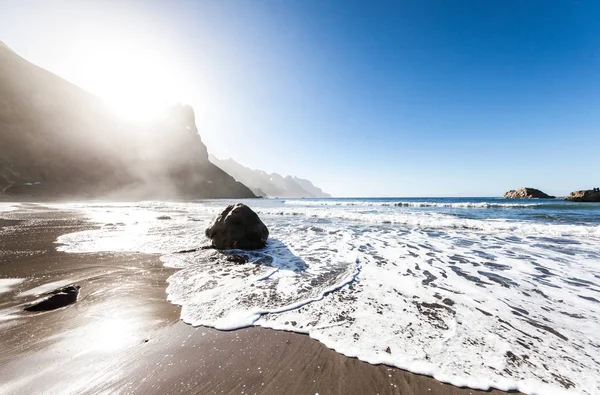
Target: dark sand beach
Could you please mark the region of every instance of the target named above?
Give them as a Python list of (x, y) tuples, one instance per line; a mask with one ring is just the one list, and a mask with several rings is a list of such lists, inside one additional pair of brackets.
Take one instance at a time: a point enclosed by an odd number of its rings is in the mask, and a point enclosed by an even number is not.
[[(89, 228), (89, 224), (71, 213), (52, 210), (40, 211), (40, 206), (30, 206), (36, 209), (5, 213), (4, 217), (16, 219), (0, 221), (0, 278), (25, 278), (23, 282), (0, 294), (0, 308), (3, 316), (0, 327), (0, 394), (62, 393), (158, 393), (241, 394), (446, 394), (504, 393), (500, 391), (483, 392), (442, 384), (434, 379), (381, 365), (376, 366), (341, 355), (305, 335), (259, 328), (250, 328), (229, 332), (187, 325), (180, 320), (180, 308), (166, 301), (167, 278), (173, 271), (162, 266), (158, 256), (138, 254), (69, 254), (56, 251), (55, 240), (59, 235)], [(58, 310), (40, 313), (25, 312), (22, 308), (39, 297), (21, 293), (43, 284), (62, 280), (82, 286), (77, 304)]]

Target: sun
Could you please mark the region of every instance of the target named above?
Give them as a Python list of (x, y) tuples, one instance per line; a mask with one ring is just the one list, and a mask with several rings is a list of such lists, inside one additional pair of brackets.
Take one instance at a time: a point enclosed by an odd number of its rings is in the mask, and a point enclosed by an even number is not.
[(188, 99), (185, 90), (186, 82), (185, 73), (172, 54), (147, 40), (134, 39), (105, 35), (80, 40), (69, 58), (69, 74), (73, 82), (101, 98), (109, 109), (123, 118), (133, 121), (146, 121), (160, 116), (165, 108), (178, 102), (184, 102)]

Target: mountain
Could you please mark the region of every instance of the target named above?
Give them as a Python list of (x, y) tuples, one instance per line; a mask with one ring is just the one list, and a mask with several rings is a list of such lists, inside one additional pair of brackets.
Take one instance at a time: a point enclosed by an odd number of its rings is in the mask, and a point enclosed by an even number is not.
[(297, 177), (293, 177), (293, 181), (298, 184), (301, 188), (310, 194), (316, 197), (322, 197), (327, 198), (331, 197), (331, 195), (322, 191), (322, 189), (317, 187), (312, 184), (312, 182), (306, 179), (302, 179)]
[(209, 161), (207, 150), (198, 133), (193, 108), (179, 104), (165, 112), (157, 121), (149, 123), (127, 123), (112, 115), (98, 98), (67, 81), (25, 60), (0, 42), (0, 196), (67, 197), (116, 197), (140, 199), (161, 198), (233, 198), (256, 197), (249, 189)]
[(254, 170), (246, 167), (231, 159), (219, 159), (209, 154), (209, 160), (216, 165), (231, 175), (238, 181), (243, 183), (249, 187), (254, 193), (260, 196), (271, 197), (289, 197), (300, 198), (304, 197), (309, 198), (313, 197), (322, 198), (331, 196), (315, 186), (308, 180), (290, 176), (284, 177), (276, 173), (269, 174), (261, 170)]

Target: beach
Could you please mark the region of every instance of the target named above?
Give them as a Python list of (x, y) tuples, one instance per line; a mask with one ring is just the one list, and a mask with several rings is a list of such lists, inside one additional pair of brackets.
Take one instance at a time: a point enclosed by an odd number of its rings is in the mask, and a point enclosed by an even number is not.
[(55, 1), (0, 1), (0, 395), (61, 394), (440, 394), (600, 395), (600, 180), (592, 170), (598, 168), (598, 120), (600, 3), (573, 1), (541, 6), (537, 2), (419, 1)]
[[(341, 355), (305, 335), (256, 327), (232, 331), (224, 331), (187, 325), (180, 320), (180, 307), (169, 303), (166, 298), (167, 279), (175, 270), (164, 267), (157, 255), (136, 253), (91, 253), (75, 254), (56, 251), (56, 239), (63, 234), (94, 228), (75, 213), (61, 210), (46, 210), (37, 205), (23, 206), (3, 216), (20, 220), (4, 220), (0, 225), (0, 263), (2, 278), (28, 279), (0, 292), (0, 310), (2, 314), (0, 341), (0, 392), (7, 394), (48, 393), (115, 393), (284, 394), (475, 394), (479, 392), (441, 383), (432, 378), (381, 365), (374, 365)], [(61, 286), (66, 282), (82, 286), (78, 302), (66, 308), (42, 313), (22, 312), (24, 305), (36, 299), (31, 290), (46, 284)], [(53, 290), (52, 285), (38, 291)]]

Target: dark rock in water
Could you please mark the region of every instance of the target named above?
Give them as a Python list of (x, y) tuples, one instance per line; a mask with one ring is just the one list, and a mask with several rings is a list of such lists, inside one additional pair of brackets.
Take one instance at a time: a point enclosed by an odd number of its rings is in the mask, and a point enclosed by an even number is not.
[(72, 304), (76, 302), (79, 294), (80, 286), (76, 285), (71, 285), (55, 290), (50, 293), (52, 296), (26, 308), (24, 310), (32, 312), (48, 311), (53, 310)]
[(577, 202), (600, 202), (600, 188), (595, 188), (590, 190), (582, 190), (571, 192), (569, 196), (565, 198), (565, 200)]
[(259, 249), (264, 247), (270, 232), (254, 211), (244, 204), (239, 203), (237, 204), (228, 206), (220, 215), (216, 217), (211, 225), (205, 230), (205, 236), (212, 240), (212, 245), (218, 249)]
[(548, 195), (547, 194), (537, 189), (533, 188), (524, 187), (516, 190), (510, 190), (504, 194), (504, 198), (513, 199), (522, 199), (537, 198), (552, 199), (556, 197)]
[(163, 215), (162, 216), (158, 216), (157, 219), (160, 220), (168, 220), (173, 219), (169, 216)]

